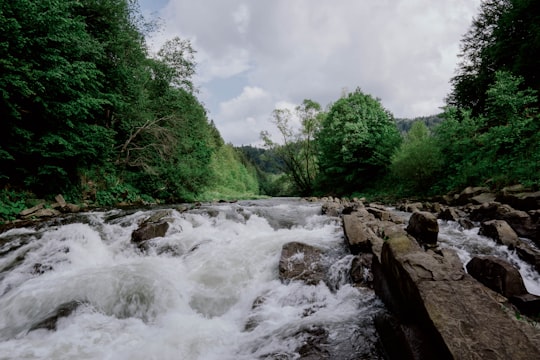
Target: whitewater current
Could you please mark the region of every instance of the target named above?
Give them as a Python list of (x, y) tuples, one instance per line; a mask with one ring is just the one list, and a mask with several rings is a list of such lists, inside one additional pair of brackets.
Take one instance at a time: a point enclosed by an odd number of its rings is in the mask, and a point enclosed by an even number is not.
[[(170, 209), (170, 226), (165, 236), (153, 240), (145, 252), (131, 242), (131, 235), (141, 222), (159, 210), (93, 212), (81, 215), (76, 223), (52, 226), (38, 230), (27, 228), (11, 230), (0, 235), (0, 287), (0, 359), (202, 359), (294, 359), (299, 357), (298, 351), (312, 334), (323, 333), (327, 353), (343, 359), (379, 358), (372, 318), (384, 308), (371, 290), (356, 288), (348, 284), (348, 268), (353, 257), (345, 251), (340, 219), (320, 215), (322, 205), (291, 198), (226, 204), (205, 205), (190, 211)], [(278, 276), (278, 266), (282, 245), (296, 240), (325, 250), (325, 259), (330, 265), (330, 282), (309, 286), (300, 282), (282, 283)], [(58, 320), (55, 331), (36, 326), (64, 304), (76, 304), (74, 311)]]

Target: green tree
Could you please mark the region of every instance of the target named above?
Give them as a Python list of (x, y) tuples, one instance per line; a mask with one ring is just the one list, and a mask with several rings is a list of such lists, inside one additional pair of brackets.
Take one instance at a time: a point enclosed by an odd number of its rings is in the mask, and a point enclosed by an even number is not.
[[(301, 195), (308, 195), (312, 193), (314, 184), (318, 171), (316, 160), (317, 148), (314, 140), (319, 128), (321, 119), (323, 116), (320, 105), (314, 101), (306, 99), (301, 105), (297, 106), (294, 115), (289, 109), (275, 109), (273, 112), (273, 121), (281, 135), (281, 142), (279, 143), (273, 141), (267, 131), (261, 132), (261, 138), (264, 140), (266, 148), (274, 150), (276, 155), (280, 158), (283, 165), (284, 172), (292, 179), (297, 191)], [(300, 120), (300, 128), (296, 129), (294, 125), (294, 116)]]
[(435, 140), (431, 135), (429, 130), (423, 121), (415, 121), (398, 149), (392, 157), (391, 172), (394, 178), (396, 184), (401, 184), (406, 192), (428, 192), (431, 186), (437, 182), (442, 169), (443, 159)]
[(104, 74), (97, 64), (104, 55), (102, 45), (88, 33), (83, 18), (75, 15), (84, 5), (77, 1), (56, 1), (50, 0), (38, 1), (3, 1), (0, 6), (0, 26), (3, 34), (0, 46), (0, 94), (0, 110), (5, 116), (0, 126), (1, 161), (0, 166), (4, 183), (23, 184), (42, 191), (59, 191), (76, 182), (78, 170), (86, 165), (103, 163), (111, 155), (113, 131), (100, 120), (103, 108), (109, 104), (103, 84)]
[(392, 116), (389, 111), (383, 108), (380, 101), (358, 90), (351, 93), (335, 102), (322, 122), (321, 129), (317, 136), (320, 151), (318, 159), (321, 186), (323, 191), (332, 191), (339, 194), (357, 191), (372, 184), (386, 173), (390, 164), (390, 158), (400, 141), (400, 136)]
[(487, 90), (495, 81), (496, 71), (505, 71), (510, 72), (524, 79), (523, 86), (540, 91), (540, 77), (537, 70), (540, 65), (540, 2), (533, 0), (487, 0), (482, 2), (479, 15), (475, 18), (470, 29), (463, 38), (461, 44), (461, 54), (462, 60), (458, 67), (457, 75), (452, 79), (453, 90), (448, 99), (450, 105), (472, 110), (474, 116), (485, 112)]
[(535, 91), (530, 89), (520, 90), (523, 79), (504, 72), (496, 72), (496, 82), (486, 91), (486, 115), (472, 116), (471, 112), (450, 107), (445, 112), (446, 119), (437, 130), (436, 134), (438, 144), (445, 159), (445, 167), (449, 173), (439, 181), (442, 190), (457, 189), (470, 185), (480, 185), (489, 180), (496, 187), (515, 183), (540, 184), (540, 156), (537, 150), (540, 144), (538, 112), (535, 106), (537, 100)]

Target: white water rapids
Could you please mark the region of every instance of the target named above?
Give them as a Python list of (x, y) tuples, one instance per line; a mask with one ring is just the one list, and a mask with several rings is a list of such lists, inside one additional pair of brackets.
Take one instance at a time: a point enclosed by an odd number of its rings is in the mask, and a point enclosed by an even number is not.
[[(328, 332), (327, 341), (336, 353), (341, 347), (351, 354), (344, 358), (377, 358), (375, 331), (372, 324), (373, 316), (384, 308), (371, 290), (355, 288), (347, 284), (347, 269), (353, 257), (344, 251), (341, 226), (338, 220), (320, 215), (320, 205), (291, 199), (283, 199), (207, 206), (188, 212), (172, 212), (173, 221), (165, 237), (156, 239), (149, 253), (142, 252), (129, 240), (139, 221), (149, 218), (153, 211), (140, 211), (130, 214), (119, 211), (87, 214), (88, 219), (81, 223), (50, 227), (44, 230), (16, 229), (0, 235), (0, 240), (9, 236), (10, 240), (0, 252), (0, 296), (0, 359), (239, 359), (293, 359), (298, 357), (296, 351), (306, 340), (306, 330), (324, 327)], [(334, 286), (332, 290), (324, 284), (309, 286), (296, 282), (285, 285), (278, 280), (278, 265), (282, 244), (298, 240), (330, 251)], [(72, 314), (58, 320), (56, 331), (43, 329), (29, 330), (61, 305), (74, 301), (81, 303)], [(18, 243), (20, 248), (6, 252), (5, 247)]]
[[(154, 239), (148, 252), (144, 252), (131, 242), (131, 234), (141, 222), (159, 210), (93, 212), (81, 215), (78, 222), (39, 229), (13, 229), (0, 235), (0, 359), (160, 359), (211, 360), (298, 359), (298, 350), (317, 329), (325, 328), (325, 348), (333, 359), (381, 359), (372, 318), (385, 309), (371, 290), (355, 288), (348, 284), (348, 270), (353, 257), (345, 251), (341, 225), (338, 219), (320, 215), (320, 204), (293, 199), (273, 199), (229, 204), (205, 205), (189, 212), (171, 211), (172, 223), (165, 237)], [(292, 241), (303, 242), (326, 250), (326, 260), (330, 265), (329, 285), (308, 286), (298, 282), (283, 284), (278, 278), (278, 264), (282, 245)], [(540, 279), (537, 273), (507, 250), (490, 240), (475, 234), (475, 230), (463, 231), (457, 224), (442, 222), (440, 238), (442, 245), (455, 247), (465, 262), (474, 253), (502, 253), (519, 266), (529, 292), (540, 293)], [(34, 327), (67, 303), (79, 304), (72, 313), (59, 319), (54, 330)]]

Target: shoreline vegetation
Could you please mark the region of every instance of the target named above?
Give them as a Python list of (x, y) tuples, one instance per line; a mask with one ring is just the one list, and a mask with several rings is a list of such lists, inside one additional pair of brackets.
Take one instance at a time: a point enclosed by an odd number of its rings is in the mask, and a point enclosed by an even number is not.
[(15, 220), (20, 212), (44, 202), (44, 209), (53, 209), (54, 197), (60, 193), (68, 203), (91, 207), (187, 203), (273, 196), (306, 196), (363, 197), (387, 201), (404, 198), (426, 199), (473, 186), (489, 187), (493, 191), (520, 184), (532, 192), (540, 190), (540, 145), (539, 78), (536, 74), (540, 63), (540, 16), (533, 0), (496, 0), (483, 2), (468, 32), (461, 38), (461, 59), (442, 113), (427, 118), (397, 119), (374, 97), (359, 88), (324, 106), (308, 98), (294, 109), (276, 109), (270, 114), (281, 140), (273, 139), (270, 131), (261, 131), (262, 148), (227, 144), (197, 96), (195, 50), (190, 41), (176, 37), (165, 42), (156, 55), (151, 54), (145, 40), (158, 26), (142, 17), (136, 2), (125, 0), (85, 1), (20, 1), (1, 4), (0, 20), (5, 36), (0, 47), (0, 111), (6, 115), (0, 125), (0, 223)]

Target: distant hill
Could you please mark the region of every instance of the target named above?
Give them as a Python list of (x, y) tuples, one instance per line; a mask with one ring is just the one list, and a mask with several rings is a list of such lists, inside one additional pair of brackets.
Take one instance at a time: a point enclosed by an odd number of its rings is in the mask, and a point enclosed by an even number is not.
[(401, 133), (405, 133), (409, 131), (411, 127), (413, 122), (418, 121), (423, 121), (430, 130), (433, 130), (435, 126), (439, 124), (443, 121), (442, 114), (433, 115), (424, 117), (417, 117), (412, 119), (402, 118), (397, 118), (395, 119), (398, 129)]
[(265, 173), (274, 174), (279, 174), (283, 173), (284, 165), (282, 160), (278, 157), (276, 155), (273, 150), (269, 149), (255, 147), (247, 145), (249, 146), (242, 146), (237, 148), (247, 159), (259, 169)]

